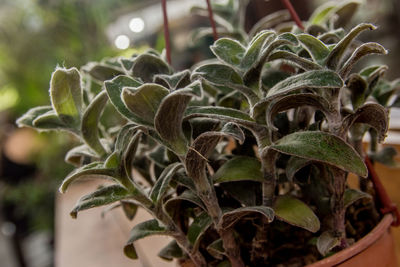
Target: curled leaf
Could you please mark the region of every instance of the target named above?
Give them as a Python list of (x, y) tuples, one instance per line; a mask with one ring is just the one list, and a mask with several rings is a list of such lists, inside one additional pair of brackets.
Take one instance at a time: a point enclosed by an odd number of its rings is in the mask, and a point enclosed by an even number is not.
[(94, 162), (77, 169), (76, 169), (72, 172), (63, 180), (62, 184), (59, 189), (60, 193), (65, 193), (70, 184), (78, 179), (85, 178), (93, 177), (107, 179), (111, 178), (115, 175), (115, 171), (112, 169), (104, 168), (102, 162)]
[(274, 211), (272, 208), (264, 206), (254, 206), (252, 207), (246, 207), (238, 208), (234, 210), (227, 212), (225, 212), (222, 216), (219, 227), (223, 229), (227, 229), (235, 225), (239, 220), (245, 216), (247, 216), (253, 214), (260, 214), (266, 218), (268, 222), (272, 222), (274, 218)]
[(193, 250), (198, 250), (200, 243), (201, 239), (203, 236), (205, 232), (212, 224), (212, 220), (210, 216), (205, 212), (204, 212), (199, 215), (195, 217), (193, 222), (192, 223), (189, 227), (187, 235), (189, 241), (193, 246)]
[(165, 87), (155, 84), (147, 83), (136, 88), (129, 87), (125, 87), (122, 92), (122, 99), (127, 108), (133, 113), (137, 116), (145, 120), (149, 123), (153, 125), (154, 118), (160, 104), (163, 98), (168, 95), (169, 91)]
[(148, 53), (144, 53), (136, 57), (133, 64), (131, 71), (134, 78), (139, 78), (146, 83), (152, 83), (155, 75), (160, 74), (170, 74), (171, 70), (168, 64), (163, 60), (159, 57), (153, 54)]
[(99, 121), (102, 113), (108, 100), (108, 96), (105, 91), (100, 92), (95, 98), (86, 109), (84, 113), (82, 118), (81, 129), (82, 136), (84, 140), (90, 148), (92, 148), (95, 152), (101, 156), (103, 156), (107, 153), (105, 149), (100, 141), (99, 134)]
[(154, 76), (154, 82), (168, 88), (172, 91), (176, 90), (180, 88), (183, 88), (190, 84), (190, 76), (191, 74), (189, 70), (186, 70), (179, 72), (172, 75), (163, 74), (159, 74)]
[(366, 23), (362, 23), (357, 26), (350, 31), (333, 49), (330, 53), (326, 60), (326, 64), (328, 68), (334, 70), (338, 69), (339, 65), (343, 58), (347, 49), (348, 49), (353, 40), (363, 31), (368, 29), (371, 30), (377, 29), (374, 25)]
[(324, 231), (319, 237), (317, 241), (317, 248), (320, 253), (324, 256), (329, 253), (332, 249), (339, 245), (340, 245), (341, 238), (339, 237), (337, 237), (332, 233), (328, 231)]
[(344, 204), (344, 208), (346, 208), (353, 204), (356, 201), (363, 198), (367, 198), (371, 199), (373, 197), (367, 193), (354, 189), (349, 189), (351, 188), (347, 189), (346, 188), (343, 199)]
[(307, 34), (298, 34), (297, 37), (304, 47), (307, 50), (314, 60), (316, 62), (320, 64), (323, 62), (330, 52), (327, 46), (322, 42), (318, 39), (311, 35)]
[(287, 51), (281, 50), (279, 50), (271, 54), (268, 58), (268, 61), (281, 60), (286, 60), (292, 63), (293, 63), (300, 68), (307, 71), (308, 70), (316, 70), (321, 69), (321, 66), (320, 66), (312, 61), (305, 58), (301, 57), (294, 53)]
[(109, 204), (120, 200), (126, 198), (128, 194), (127, 190), (123, 187), (119, 185), (112, 185), (103, 187), (90, 194), (83, 196), (77, 203), (73, 209), (70, 213), (72, 218), (76, 218), (78, 212), (84, 210)]
[(153, 220), (146, 221), (138, 224), (133, 227), (130, 233), (130, 235), (129, 239), (124, 247), (124, 252), (126, 256), (132, 259), (137, 259), (138, 257), (134, 246), (134, 242), (145, 237), (153, 235), (169, 235), (172, 233), (171, 232), (167, 230), (165, 226), (159, 224), (158, 220), (153, 219)]
[(58, 68), (53, 72), (50, 83), (50, 96), (53, 107), (62, 122), (74, 128), (78, 127), (82, 110), (83, 99), (82, 95), (81, 80), (79, 72), (76, 68), (66, 69)]
[(180, 170), (183, 166), (182, 163), (173, 163), (165, 168), (158, 179), (157, 180), (153, 187), (150, 193), (150, 198), (156, 203), (157, 203), (162, 200), (162, 199), (168, 188), (170, 182), (175, 173)]
[(343, 131), (347, 130), (355, 123), (362, 123), (367, 124), (375, 129), (378, 133), (378, 141), (381, 142), (383, 141), (386, 135), (388, 128), (388, 112), (384, 107), (379, 104), (373, 103), (367, 103), (356, 110), (356, 112), (345, 117), (343, 123)]
[(370, 42), (371, 43), (366, 43), (358, 47), (353, 53), (350, 57), (343, 65), (343, 66), (339, 72), (340, 77), (347, 77), (347, 76), (350, 72), (355, 64), (362, 58), (368, 55), (375, 54), (383, 54), (383, 55), (387, 54), (387, 50), (382, 46), (378, 43)]
[(305, 131), (303, 132), (297, 132), (287, 135), (279, 140), (269, 147), (268, 147), (263, 150), (274, 150), (286, 154), (311, 160), (331, 165), (343, 170), (351, 172), (363, 177), (366, 177), (368, 173), (367, 169), (363, 161), (357, 152), (350, 145), (340, 138), (332, 134), (318, 131)]

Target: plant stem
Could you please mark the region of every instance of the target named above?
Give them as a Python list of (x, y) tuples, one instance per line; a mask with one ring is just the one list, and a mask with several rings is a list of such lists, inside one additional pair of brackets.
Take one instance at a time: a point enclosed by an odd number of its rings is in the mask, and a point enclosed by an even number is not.
[(166, 4), (166, 0), (162, 0), (163, 22), (164, 34), (166, 53), (166, 55), (168, 63), (171, 65), (171, 57), (170, 40), (170, 36), (168, 22), (167, 8)]
[(218, 38), (218, 36), (215, 23), (213, 15), (212, 7), (210, 1), (211, 0), (206, 0), (207, 4), (208, 11), (210, 23), (212, 28), (214, 41), (216, 41)]
[(206, 267), (207, 263), (205, 259), (199, 250), (192, 249), (193, 248), (184, 232), (178, 227), (168, 214), (166, 214), (162, 207), (158, 207), (153, 210), (154, 217), (161, 221), (161, 222), (167, 226), (168, 230), (173, 231), (172, 236), (184, 252), (189, 255), (190, 258), (195, 265), (201, 267)]
[(296, 11), (293, 6), (289, 0), (281, 0), (282, 4), (283, 3), (290, 13), (292, 18), (300, 29), (304, 30), (304, 27)]

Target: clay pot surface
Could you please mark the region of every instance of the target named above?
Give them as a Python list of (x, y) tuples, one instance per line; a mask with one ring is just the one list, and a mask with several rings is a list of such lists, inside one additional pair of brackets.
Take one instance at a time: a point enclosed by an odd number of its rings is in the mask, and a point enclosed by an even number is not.
[(318, 262), (305, 266), (308, 267), (328, 267), (332, 266), (349, 267), (398, 267), (397, 262), (393, 237), (391, 233), (391, 225), (393, 218), (391, 214), (386, 214), (379, 224), (368, 234), (350, 247)]

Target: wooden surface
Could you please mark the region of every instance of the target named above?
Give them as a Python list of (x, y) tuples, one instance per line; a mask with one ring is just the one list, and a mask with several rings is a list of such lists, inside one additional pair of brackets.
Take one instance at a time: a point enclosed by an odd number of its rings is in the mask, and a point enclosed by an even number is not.
[(121, 209), (117, 209), (110, 211), (102, 220), (101, 215), (102, 208), (95, 208), (79, 213), (77, 219), (72, 219), (69, 214), (70, 211), (81, 196), (95, 190), (98, 185), (104, 182), (88, 181), (72, 185), (67, 193), (62, 195), (58, 194), (56, 205), (56, 254), (55, 259), (56, 263), (55, 267), (137, 267), (141, 266), (146, 267), (158, 267), (177, 266), (172, 262), (167, 262), (162, 260), (156, 256), (159, 250), (169, 242), (170, 238), (160, 236), (150, 237), (137, 241), (135, 246), (141, 260), (131, 260), (124, 256), (123, 251), (123, 247), (129, 237), (130, 229), (136, 224), (143, 221), (151, 219), (150, 215), (142, 209), (139, 209), (138, 213), (133, 221), (126, 219)]

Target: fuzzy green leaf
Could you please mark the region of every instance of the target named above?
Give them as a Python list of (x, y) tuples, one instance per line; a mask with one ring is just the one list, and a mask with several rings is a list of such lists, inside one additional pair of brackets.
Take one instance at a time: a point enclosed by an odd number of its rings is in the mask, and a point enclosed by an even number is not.
[(176, 211), (176, 207), (181, 201), (189, 202), (201, 208), (205, 211), (206, 209), (201, 199), (192, 190), (188, 189), (189, 190), (186, 190), (181, 194), (175, 197), (169, 199), (165, 202), (164, 207), (166, 211), (170, 214), (171, 214)]
[(257, 181), (261, 182), (264, 181), (263, 176), (261, 170), (261, 165), (260, 161), (255, 158), (242, 156), (236, 156), (222, 165), (214, 175), (213, 177), (214, 183), (219, 183), (235, 181), (242, 181), (246, 180)]
[(171, 70), (168, 64), (159, 57), (148, 53), (144, 53), (146, 54), (142, 54), (135, 58), (134, 63), (131, 70), (134, 78), (139, 78), (146, 83), (153, 82), (153, 77), (158, 74), (170, 74)]
[(356, 201), (363, 198), (367, 198), (371, 199), (373, 197), (367, 193), (354, 189), (346, 189), (343, 199), (345, 209), (346, 208), (353, 204)]
[(123, 187), (119, 185), (112, 185), (103, 187), (90, 194), (83, 196), (77, 203), (73, 209), (70, 213), (72, 218), (76, 218), (79, 211), (80, 211), (109, 204), (120, 200), (126, 198), (128, 194), (127, 190)]
[(189, 70), (186, 70), (179, 72), (172, 75), (163, 74), (159, 74), (154, 76), (154, 82), (161, 85), (166, 87), (173, 91), (180, 88), (183, 88), (190, 84), (190, 76), (191, 74)]
[(186, 108), (194, 94), (188, 90), (181, 89), (171, 93), (163, 99), (157, 112), (154, 121), (156, 130), (162, 139), (170, 145), (177, 154), (182, 155), (186, 154), (188, 143), (182, 129), (182, 122)]
[(301, 201), (297, 199), (290, 196), (279, 196), (276, 200), (273, 207), (275, 212), (275, 216), (280, 220), (284, 221), (292, 225), (300, 227), (314, 233), (320, 229), (320, 222), (318, 218), (310, 208), (305, 204)]
[(266, 30), (259, 33), (253, 38), (249, 44), (248, 48), (247, 48), (240, 65), (240, 68), (244, 70), (248, 70), (252, 67), (258, 64), (258, 60), (261, 52), (266, 43), (270, 42), (274, 39), (276, 35), (273, 31)]
[(158, 253), (157, 255), (161, 258), (168, 261), (172, 261), (175, 258), (179, 258), (177, 259), (183, 258), (185, 254), (184, 253), (175, 240), (173, 240)]
[(192, 223), (189, 227), (187, 235), (189, 242), (193, 245), (193, 249), (196, 250), (199, 248), (201, 239), (205, 232), (212, 224), (212, 220), (210, 216), (205, 212), (204, 212), (199, 215), (195, 217), (193, 222)]
[(145, 125), (150, 125), (146, 121), (132, 113), (124, 104), (121, 97), (121, 94), (124, 87), (138, 87), (142, 85), (142, 83), (129, 77), (130, 76), (120, 75), (111, 80), (105, 82), (104, 85), (110, 100), (119, 113), (123, 115), (126, 118), (138, 124)]
[(98, 155), (91, 149), (90, 149), (88, 145), (84, 144), (73, 148), (66, 153), (65, 160), (66, 162), (78, 167), (82, 165), (83, 160), (85, 157), (89, 158), (93, 158), (98, 160)]
[(267, 113), (266, 120), (267, 124), (271, 129), (278, 130), (273, 124), (273, 119), (278, 113), (294, 108), (298, 108), (304, 106), (312, 107), (319, 110), (323, 112), (327, 117), (330, 116), (330, 103), (326, 101), (323, 97), (313, 94), (306, 93), (304, 94), (296, 94), (285, 96), (276, 100), (272, 101), (267, 110), (266, 115)]
[(321, 64), (328, 55), (330, 51), (326, 45), (318, 39), (311, 35), (307, 34), (298, 34), (297, 37), (304, 47), (310, 54), (314, 60), (320, 64)]
[(367, 103), (356, 110), (356, 112), (344, 118), (343, 125), (343, 130), (345, 131), (349, 129), (353, 124), (358, 123), (362, 123), (367, 124), (375, 129), (378, 133), (378, 142), (382, 142), (386, 136), (388, 128), (388, 112), (382, 105), (374, 103)]
[(137, 259), (138, 257), (136, 251), (134, 247), (134, 242), (145, 237), (153, 235), (170, 235), (171, 233), (165, 227), (165, 226), (160, 225), (158, 221), (154, 219), (152, 220), (146, 221), (138, 224), (133, 227), (130, 233), (130, 236), (124, 248), (124, 252), (126, 256), (132, 259)]
[(68, 129), (68, 128), (60, 119), (54, 110), (51, 110), (47, 112), (41, 115), (40, 115), (34, 119), (32, 123), (34, 128), (41, 129), (47, 129), (51, 130), (52, 129)]
[(93, 62), (91, 62), (82, 67), (82, 71), (88, 73), (91, 77), (100, 82), (104, 82), (124, 73), (122, 69), (116, 66), (111, 66), (108, 64)]
[(125, 215), (128, 220), (132, 221), (136, 215), (138, 209), (138, 205), (132, 202), (133, 201), (125, 200), (121, 200), (121, 205)]
[(292, 92), (292, 91), (307, 88), (317, 88), (330, 89), (341, 88), (343, 85), (343, 81), (335, 72), (327, 70), (312, 70), (314, 71), (309, 71), (296, 75), (290, 77), (282, 81), (277, 84), (267, 92), (267, 98), (275, 97), (279, 95), (283, 95)]
[(366, 177), (368, 173), (367, 169), (362, 159), (354, 149), (354, 148), (338, 137), (329, 133), (316, 131), (307, 131), (303, 132), (296, 132), (288, 135), (282, 138), (266, 149), (271, 149), (283, 153), (331, 165), (343, 170), (351, 172), (363, 177)]
[(112, 169), (104, 168), (103, 166), (103, 162), (94, 162), (77, 169), (76, 169), (72, 172), (63, 180), (62, 184), (59, 189), (60, 193), (65, 193), (70, 184), (75, 181), (79, 179), (92, 177), (99, 178), (107, 179), (111, 178), (115, 175), (115, 171)]
[(196, 79), (200, 77), (204, 79), (213, 84), (221, 85), (238, 84), (243, 84), (241, 76), (231, 67), (226, 65), (220, 64), (207, 64), (197, 67), (192, 73), (191, 80)]
[(312, 161), (308, 159), (291, 156), (286, 166), (286, 175), (289, 180), (292, 181), (295, 175), (298, 171), (312, 162)]
[(400, 164), (396, 161), (395, 157), (396, 157), (398, 153), (395, 147), (390, 146), (386, 146), (381, 149), (380, 148), (377, 152), (371, 153), (370, 151), (369, 156), (370, 158), (375, 161), (383, 164), (390, 167), (398, 167)]
[(155, 115), (158, 109), (163, 98), (168, 95), (169, 91), (165, 87), (155, 84), (147, 83), (137, 88), (125, 87), (122, 92), (122, 98), (124, 103), (129, 110), (137, 116), (147, 121), (148, 123), (153, 124)]
[(227, 229), (234, 226), (240, 219), (251, 214), (259, 214), (263, 216), (267, 219), (268, 222), (272, 222), (275, 214), (273, 209), (269, 207), (263, 206), (254, 206), (252, 207), (243, 207), (224, 213), (221, 219), (220, 225), (223, 229)]
[(367, 30), (367, 29), (372, 30), (377, 29), (374, 25), (366, 23), (362, 23), (357, 26), (350, 31), (333, 49), (330, 53), (326, 60), (326, 64), (328, 68), (334, 70), (338, 69), (340, 63), (345, 55), (347, 50), (352, 42), (362, 31)]
[(306, 71), (309, 70), (316, 70), (321, 69), (321, 66), (320, 66), (312, 61), (305, 58), (301, 57), (294, 53), (287, 51), (281, 50), (283, 51), (277, 51), (273, 53), (268, 57), (268, 61), (281, 60), (286, 60), (292, 63), (293, 63), (300, 68)]
[(16, 121), (16, 123), (18, 126), (19, 127), (29, 127), (33, 128), (33, 122), (36, 118), (49, 112), (50, 111), (51, 111), (54, 109), (50, 106), (38, 106), (40, 107), (36, 107), (29, 110), (22, 116)]
[(53, 107), (59, 117), (61, 121), (73, 128), (77, 128), (80, 122), (80, 118), (82, 111), (83, 98), (82, 95), (81, 80), (79, 72), (76, 68), (66, 69), (62, 69), (60, 68), (55, 70), (52, 75), (50, 83), (50, 96)]
[(244, 47), (237, 41), (232, 39), (226, 38), (220, 38), (210, 47), (213, 53), (222, 61), (232, 66), (238, 66), (240, 63), (245, 52), (245, 47)]
[(317, 243), (317, 248), (320, 253), (324, 256), (329, 253), (332, 249), (339, 245), (340, 245), (341, 239), (340, 237), (337, 237), (332, 233), (328, 231), (324, 231), (318, 238)]
[(152, 188), (151, 192), (150, 193), (150, 198), (157, 204), (160, 200), (161, 201), (167, 190), (170, 182), (176, 172), (183, 168), (183, 164), (181, 163), (172, 163), (163, 170), (163, 171)]
[(103, 91), (97, 95), (93, 101), (89, 104), (84, 113), (82, 118), (81, 129), (82, 136), (84, 140), (88, 145), (91, 148), (98, 154), (103, 157), (107, 152), (100, 141), (99, 134), (99, 121), (102, 113), (108, 100), (108, 96), (105, 91)]
[(370, 42), (371, 43), (367, 43), (363, 44), (356, 49), (350, 57), (343, 65), (340, 71), (339, 70), (339, 75), (342, 77), (347, 77), (347, 76), (350, 72), (355, 64), (362, 58), (368, 55), (376, 54), (380, 54), (384, 55), (388, 53), (386, 49), (378, 43)]

